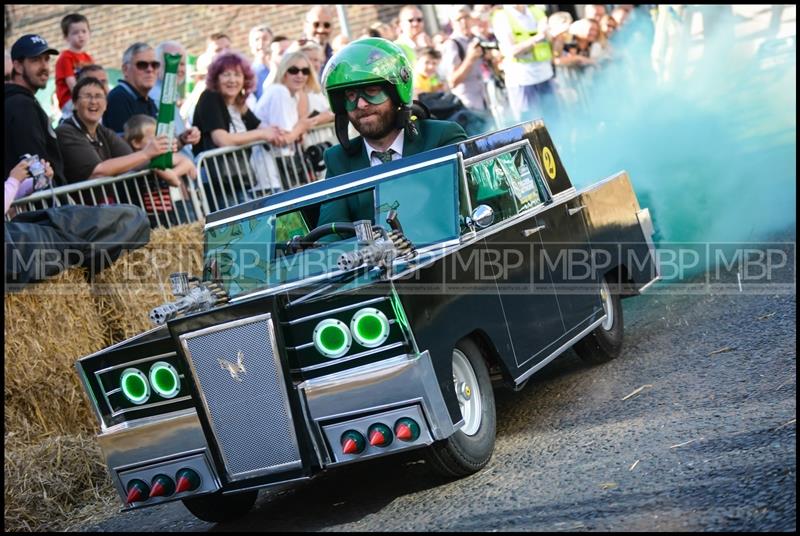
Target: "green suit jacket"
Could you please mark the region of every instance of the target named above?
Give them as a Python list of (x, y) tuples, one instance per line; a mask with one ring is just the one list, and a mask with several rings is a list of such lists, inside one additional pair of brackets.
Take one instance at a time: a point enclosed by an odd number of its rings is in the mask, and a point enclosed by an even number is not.
[[(425, 119), (418, 122), (419, 135), (412, 139), (404, 132), (403, 157), (411, 156), (419, 153), (465, 140), (467, 136), (462, 127), (454, 122)], [(335, 222), (352, 222), (364, 219), (372, 220), (374, 215), (373, 194), (368, 191), (355, 196), (329, 202), (321, 206), (318, 225)], [(366, 147), (361, 135), (352, 141), (360, 150), (355, 156), (348, 156), (340, 144), (325, 150), (324, 157), (326, 168), (326, 178), (332, 177), (369, 167), (370, 165)]]

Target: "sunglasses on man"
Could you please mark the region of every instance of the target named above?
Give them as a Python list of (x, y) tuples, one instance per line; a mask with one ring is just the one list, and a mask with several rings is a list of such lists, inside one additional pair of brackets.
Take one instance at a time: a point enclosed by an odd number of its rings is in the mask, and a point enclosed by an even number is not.
[(325, 28), (325, 29), (329, 29), (331, 28), (331, 24), (330, 22), (326, 22), (314, 21), (312, 24), (315, 29), (319, 28), (321, 26)]
[(138, 61), (134, 64), (137, 69), (144, 71), (149, 67), (154, 70), (158, 70), (162, 64), (158, 61), (151, 61), (149, 62), (141, 60), (143, 61)]
[(363, 98), (368, 104), (378, 105), (383, 103), (390, 97), (382, 86), (375, 85), (356, 88), (349, 88), (344, 90), (345, 103), (345, 108), (347, 112), (354, 111), (357, 107), (358, 99)]
[(292, 67), (287, 68), (287, 73), (293, 75), (297, 75), (298, 73), (302, 73), (303, 75), (308, 76), (312, 73), (311, 72), (310, 68), (306, 67), (303, 68), (299, 68), (295, 66), (290, 66)]
[(409, 23), (414, 23), (414, 22), (418, 23), (422, 23), (424, 18), (418, 17), (415, 18), (411, 18), (407, 19)]

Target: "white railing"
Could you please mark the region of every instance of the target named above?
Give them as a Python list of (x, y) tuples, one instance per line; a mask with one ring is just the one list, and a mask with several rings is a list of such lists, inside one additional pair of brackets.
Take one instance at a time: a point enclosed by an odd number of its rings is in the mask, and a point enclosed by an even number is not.
[(183, 177), (183, 188), (164, 186), (151, 169), (123, 174), (115, 177), (102, 177), (40, 191), (14, 201), (5, 217), (6, 221), (22, 212), (45, 209), (65, 205), (96, 205), (126, 203), (138, 206), (144, 209), (154, 227), (167, 227), (195, 221), (204, 221), (205, 216), (194, 180)]

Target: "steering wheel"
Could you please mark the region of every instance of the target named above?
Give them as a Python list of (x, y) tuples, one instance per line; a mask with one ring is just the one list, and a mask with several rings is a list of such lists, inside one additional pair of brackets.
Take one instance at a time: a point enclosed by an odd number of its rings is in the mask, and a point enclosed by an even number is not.
[(353, 224), (348, 222), (333, 222), (328, 224), (324, 224), (314, 228), (304, 236), (300, 237), (296, 236), (289, 241), (287, 248), (291, 254), (313, 247), (318, 247), (317, 241), (326, 236), (333, 234), (346, 237), (355, 236), (355, 228)]

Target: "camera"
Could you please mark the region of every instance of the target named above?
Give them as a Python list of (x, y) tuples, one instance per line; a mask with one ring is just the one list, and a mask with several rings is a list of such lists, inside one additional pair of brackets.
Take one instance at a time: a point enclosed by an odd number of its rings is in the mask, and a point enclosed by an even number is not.
[(45, 165), (41, 161), (38, 155), (25, 154), (23, 157), (29, 164), (28, 173), (33, 179), (34, 187), (34, 191), (46, 189), (51, 187), (50, 180), (46, 175)]
[(304, 152), (305, 158), (308, 164), (314, 172), (320, 172), (325, 170), (325, 164), (323, 158), (324, 151), (328, 148), (333, 146), (331, 142), (321, 142), (307, 147)]
[(485, 40), (481, 40), (477, 43), (482, 49), (487, 50), (496, 50), (499, 48), (497, 42)]

